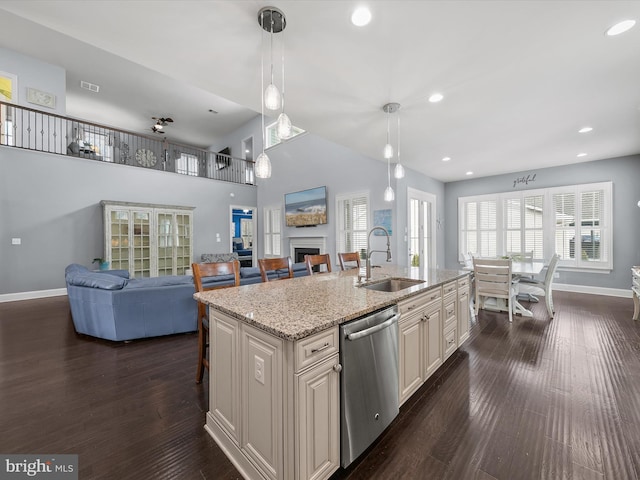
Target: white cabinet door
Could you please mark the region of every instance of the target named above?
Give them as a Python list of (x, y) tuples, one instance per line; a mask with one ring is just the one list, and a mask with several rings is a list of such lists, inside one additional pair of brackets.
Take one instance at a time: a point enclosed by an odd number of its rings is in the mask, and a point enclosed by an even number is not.
[(458, 311), (457, 315), (458, 319), (458, 347), (469, 337), (470, 306), (469, 291), (468, 287), (458, 291)]
[(340, 461), (340, 432), (339, 369), (339, 355), (335, 354), (300, 375), (296, 375), (296, 438), (300, 440), (296, 446), (298, 450), (295, 478), (316, 480), (327, 478), (338, 469)]
[(236, 445), (239, 445), (240, 386), (239, 326), (238, 321), (227, 316), (211, 310), (209, 315), (212, 320), (210, 327), (210, 346), (209, 350), (211, 363), (211, 370), (216, 375), (210, 375), (210, 411), (214, 418)]
[(426, 369), (425, 380), (443, 363), (442, 350), (442, 328), (443, 330), (442, 307), (428, 311), (425, 315), (426, 328), (425, 329), (426, 334), (425, 363)]
[(424, 327), (422, 319), (422, 314), (419, 310), (418, 312), (401, 320), (399, 324), (399, 397), (400, 405), (416, 391), (422, 384), (424, 380), (423, 355), (424, 343), (423, 339), (424, 335), (423, 331)]

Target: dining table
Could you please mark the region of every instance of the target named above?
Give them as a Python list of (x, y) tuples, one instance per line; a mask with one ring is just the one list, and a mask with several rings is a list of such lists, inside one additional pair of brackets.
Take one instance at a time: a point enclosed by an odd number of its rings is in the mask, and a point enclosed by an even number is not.
[[(545, 262), (541, 260), (512, 260), (512, 275), (515, 277), (532, 277), (541, 273), (545, 266)], [(518, 314), (524, 317), (532, 317), (533, 313), (521, 304), (517, 296), (516, 297), (513, 307), (513, 313)], [(485, 305), (484, 309), (498, 311), (506, 311), (508, 307), (504, 299), (496, 299), (495, 304), (490, 303)], [(468, 271), (473, 271), (473, 266), (466, 266), (461, 269)]]

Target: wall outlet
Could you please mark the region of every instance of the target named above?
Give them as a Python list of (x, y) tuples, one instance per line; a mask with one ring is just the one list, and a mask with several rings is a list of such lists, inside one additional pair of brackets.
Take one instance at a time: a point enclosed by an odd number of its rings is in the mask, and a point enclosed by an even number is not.
[(21, 245), (21, 238), (12, 238), (11, 240), (11, 244), (14, 245)]
[(259, 382), (264, 385), (265, 384), (264, 369), (264, 360), (258, 356), (256, 356), (258, 355), (254, 356), (255, 371), (254, 373), (255, 379)]

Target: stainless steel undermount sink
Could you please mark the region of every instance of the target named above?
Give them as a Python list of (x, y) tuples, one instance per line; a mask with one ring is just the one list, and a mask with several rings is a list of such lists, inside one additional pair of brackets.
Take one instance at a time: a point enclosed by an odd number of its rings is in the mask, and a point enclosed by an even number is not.
[(418, 285), (425, 282), (421, 280), (403, 278), (389, 278), (384, 280), (364, 285), (363, 284), (363, 288), (380, 291), (387, 292), (395, 292)]

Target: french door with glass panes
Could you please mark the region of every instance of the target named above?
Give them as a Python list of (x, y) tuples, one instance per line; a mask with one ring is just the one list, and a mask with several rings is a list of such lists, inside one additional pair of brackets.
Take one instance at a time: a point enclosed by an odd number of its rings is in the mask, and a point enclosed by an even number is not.
[(410, 188), (408, 188), (408, 265), (423, 268), (435, 268), (435, 238), (434, 234), (435, 230), (435, 208), (436, 196), (431, 194)]

